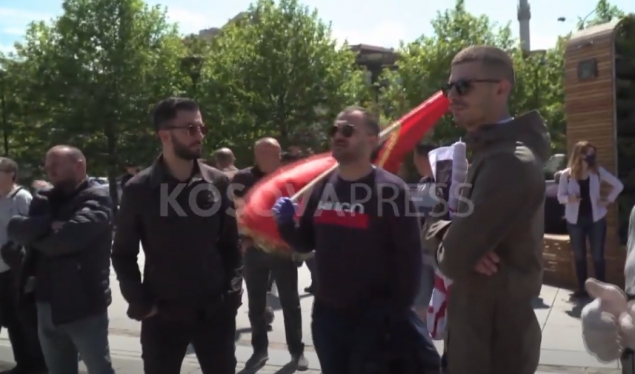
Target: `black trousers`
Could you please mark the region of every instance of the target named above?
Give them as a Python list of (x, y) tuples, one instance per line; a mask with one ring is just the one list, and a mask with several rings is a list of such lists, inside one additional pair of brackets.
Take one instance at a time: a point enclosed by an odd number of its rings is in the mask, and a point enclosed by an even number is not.
[(7, 329), (8, 334), (12, 347), (15, 362), (19, 367), (27, 369), (42, 369), (46, 368), (38, 336), (36, 326), (26, 326), (24, 322), (19, 316), (17, 305), (17, 292), (15, 274), (12, 270), (0, 273), (0, 322), (1, 326)]
[(275, 282), (277, 287), (284, 318), (285, 332), (288, 349), (291, 354), (301, 354), (305, 351), (302, 341), (302, 318), (299, 298), (297, 266), (290, 258), (269, 254), (255, 248), (251, 248), (246, 251), (244, 262), (244, 275), (249, 301), (249, 317), (252, 329), (252, 345), (256, 353), (266, 351), (268, 347), (267, 324), (265, 318), (265, 309), (267, 305), (267, 299), (268, 285), (270, 276)]
[(163, 311), (160, 306), (158, 314), (142, 321), (141, 328), (141, 334), (142, 356), (145, 374), (179, 374), (189, 345), (193, 347), (203, 374), (235, 374), (237, 361), (235, 355), (236, 312), (235, 307), (227, 307), (221, 306), (212, 312), (182, 309), (177, 313), (171, 313), (166, 307)]

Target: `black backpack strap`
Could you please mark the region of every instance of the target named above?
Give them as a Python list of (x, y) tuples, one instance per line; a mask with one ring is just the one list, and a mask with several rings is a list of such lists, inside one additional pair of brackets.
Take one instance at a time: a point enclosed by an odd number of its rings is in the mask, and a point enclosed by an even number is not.
[(8, 198), (14, 198), (23, 188), (22, 186), (18, 186), (9, 196), (8, 194)]

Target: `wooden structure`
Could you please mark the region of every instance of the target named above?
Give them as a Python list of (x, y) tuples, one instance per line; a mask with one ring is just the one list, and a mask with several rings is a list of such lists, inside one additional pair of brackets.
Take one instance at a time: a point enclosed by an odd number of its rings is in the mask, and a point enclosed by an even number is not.
[[(567, 123), (567, 146), (569, 153), (577, 141), (588, 140), (597, 147), (598, 161), (607, 170), (623, 179), (618, 166), (618, 144), (621, 138), (617, 124), (616, 63), (621, 58), (616, 52), (616, 36), (626, 19), (618, 22), (613, 22), (588, 28), (572, 35), (566, 48), (564, 59), (565, 63), (565, 108)], [(568, 235), (545, 235), (544, 259), (545, 263), (545, 281), (572, 287), (577, 285), (574, 267), (573, 254), (570, 248)], [(618, 204), (612, 204), (607, 215), (607, 234), (605, 252), (607, 280), (619, 286), (624, 286), (624, 273), (625, 249), (619, 239), (620, 229), (624, 222), (618, 218)], [(589, 276), (593, 276), (592, 261), (588, 253)], [(603, 193), (606, 193), (607, 186), (603, 186)], [(630, 210), (631, 206), (621, 208)], [(622, 157), (622, 163), (627, 161)]]

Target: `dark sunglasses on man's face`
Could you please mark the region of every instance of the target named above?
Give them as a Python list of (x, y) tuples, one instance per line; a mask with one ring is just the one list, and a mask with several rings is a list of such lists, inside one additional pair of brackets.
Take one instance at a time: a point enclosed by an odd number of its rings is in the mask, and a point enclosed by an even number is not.
[(199, 131), (204, 137), (207, 133), (209, 129), (205, 126), (201, 125), (190, 125), (186, 126), (170, 126), (166, 127), (166, 129), (173, 130), (184, 130), (191, 136), (195, 136)]
[(500, 80), (490, 79), (460, 79), (455, 81), (451, 81), (445, 84), (442, 88), (443, 95), (447, 97), (454, 88), (459, 96), (466, 96), (473, 87), (475, 83), (500, 83)]
[(351, 124), (344, 124), (342, 125), (338, 125), (340, 126), (334, 125), (329, 131), (329, 137), (333, 137), (339, 132), (343, 137), (348, 138), (352, 136), (354, 134), (355, 130), (355, 126)]

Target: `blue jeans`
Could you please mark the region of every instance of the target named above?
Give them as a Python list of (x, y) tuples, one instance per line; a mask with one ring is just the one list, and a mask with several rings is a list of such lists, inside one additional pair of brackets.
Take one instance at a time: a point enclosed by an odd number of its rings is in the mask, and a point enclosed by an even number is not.
[(109, 322), (107, 313), (95, 315), (70, 323), (58, 325), (53, 324), (50, 304), (44, 303), (37, 303), (38, 321), (38, 333), (46, 364), (50, 374), (78, 374), (78, 353), (91, 374), (114, 374), (109, 350), (108, 335), (108, 326)]
[(607, 228), (606, 217), (594, 222), (592, 216), (580, 216), (576, 224), (568, 223), (568, 230), (575, 261), (576, 274), (578, 279), (578, 284), (579, 290), (584, 290), (584, 283), (587, 278), (587, 255), (586, 244), (588, 239), (596, 278), (601, 281), (605, 281), (605, 263), (604, 250)]

